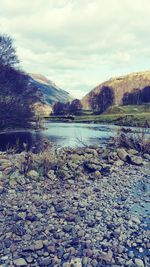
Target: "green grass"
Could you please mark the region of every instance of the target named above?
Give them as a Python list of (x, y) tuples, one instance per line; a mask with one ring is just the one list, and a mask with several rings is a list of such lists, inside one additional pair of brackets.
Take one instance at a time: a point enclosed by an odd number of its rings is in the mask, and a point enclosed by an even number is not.
[(75, 118), (75, 122), (86, 122), (105, 123), (109, 123), (118, 125), (131, 126), (143, 126), (146, 120), (150, 126), (150, 104), (146, 104), (148, 105), (144, 105), (134, 106), (136, 105), (130, 106), (113, 106), (107, 110), (108, 111), (100, 115), (90, 115), (76, 116)]
[[(136, 105), (130, 106), (113, 106), (107, 110), (108, 111), (104, 113), (99, 115), (94, 115), (93, 116), (92, 111), (88, 110), (89, 111), (83, 111), (81, 116), (75, 116), (73, 122), (80, 123), (105, 123), (118, 125), (125, 126), (140, 126), (138, 127), (144, 126), (146, 120), (150, 126), (150, 104), (145, 104), (147, 105), (142, 105), (134, 106)], [(48, 120), (55, 121), (67, 121), (72, 122), (71, 120), (63, 119), (62, 119), (58, 117), (52, 118), (54, 117), (49, 117)]]

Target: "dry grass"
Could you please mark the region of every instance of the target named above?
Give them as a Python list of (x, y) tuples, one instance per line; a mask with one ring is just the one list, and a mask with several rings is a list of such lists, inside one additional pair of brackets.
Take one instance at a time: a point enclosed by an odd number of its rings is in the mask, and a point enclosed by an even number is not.
[(123, 127), (118, 133), (115, 139), (116, 145), (120, 147), (122, 147), (128, 149), (134, 149), (140, 153), (140, 154), (144, 154), (146, 153), (150, 154), (150, 134), (148, 129), (143, 127), (142, 132), (133, 132), (129, 130), (131, 129), (126, 129), (126, 131), (125, 132)]

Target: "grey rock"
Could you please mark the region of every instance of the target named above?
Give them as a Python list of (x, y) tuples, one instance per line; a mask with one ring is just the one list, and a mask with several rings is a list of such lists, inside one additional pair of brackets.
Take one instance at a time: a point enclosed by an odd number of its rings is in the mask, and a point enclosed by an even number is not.
[(26, 263), (25, 259), (21, 258), (14, 260), (14, 265), (18, 267), (21, 266), (27, 266), (27, 261)]
[(135, 258), (135, 260), (134, 261), (137, 267), (144, 267), (145, 266), (144, 263), (141, 259)]

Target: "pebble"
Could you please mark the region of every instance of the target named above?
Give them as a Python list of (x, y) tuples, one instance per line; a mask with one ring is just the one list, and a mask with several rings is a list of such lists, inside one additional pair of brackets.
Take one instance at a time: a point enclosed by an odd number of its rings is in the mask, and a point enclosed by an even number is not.
[(27, 261), (26, 263), (25, 259), (21, 258), (14, 260), (14, 265), (19, 267), (20, 266), (27, 266)]
[[(146, 267), (144, 264), (150, 264), (147, 252), (149, 245), (148, 235), (146, 230), (147, 224), (143, 225), (143, 217), (145, 222), (148, 216), (148, 207), (144, 215), (133, 212), (132, 208), (135, 204), (142, 210), (148, 198), (148, 192), (139, 190), (135, 197), (132, 191), (134, 185), (139, 183), (148, 176), (150, 164), (148, 161), (144, 166), (139, 166), (131, 165), (121, 160), (121, 164), (115, 164), (118, 160), (117, 151), (112, 152), (108, 158), (108, 152), (102, 157), (100, 149), (95, 152), (84, 152), (80, 149), (81, 155), (76, 157), (76, 150), (71, 149), (68, 155), (61, 155), (66, 161), (61, 168), (66, 171), (65, 180), (58, 177), (55, 166), (53, 166), (53, 170), (48, 171), (49, 175), (42, 178), (40, 166), (39, 171), (31, 170), (26, 177), (19, 170), (19, 161), (15, 164), (16, 159), (20, 155), (9, 155), (16, 168), (9, 172), (0, 170), (0, 187), (6, 191), (0, 190), (0, 256), (0, 265), (11, 266), (9, 261), (16, 262), (13, 266), (55, 266), (82, 267), (103, 266), (104, 264), (115, 267), (125, 267), (129, 266)], [(39, 154), (33, 156), (38, 160)], [(142, 260), (142, 254), (147, 255)], [(86, 161), (90, 165), (84, 165)]]
[(134, 260), (137, 267), (144, 267), (144, 262), (140, 259), (137, 258)]

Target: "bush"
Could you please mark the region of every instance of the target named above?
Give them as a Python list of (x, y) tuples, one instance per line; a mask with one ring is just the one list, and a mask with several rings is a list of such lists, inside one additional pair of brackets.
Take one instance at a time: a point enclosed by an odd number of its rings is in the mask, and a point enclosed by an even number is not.
[(118, 133), (116, 138), (115, 139), (117, 146), (122, 147), (128, 149), (134, 149), (140, 153), (142, 154), (146, 153), (150, 154), (150, 138), (149, 129), (147, 128), (142, 128), (142, 132), (132, 132), (130, 128), (125, 130), (124, 132), (124, 128), (121, 128)]

